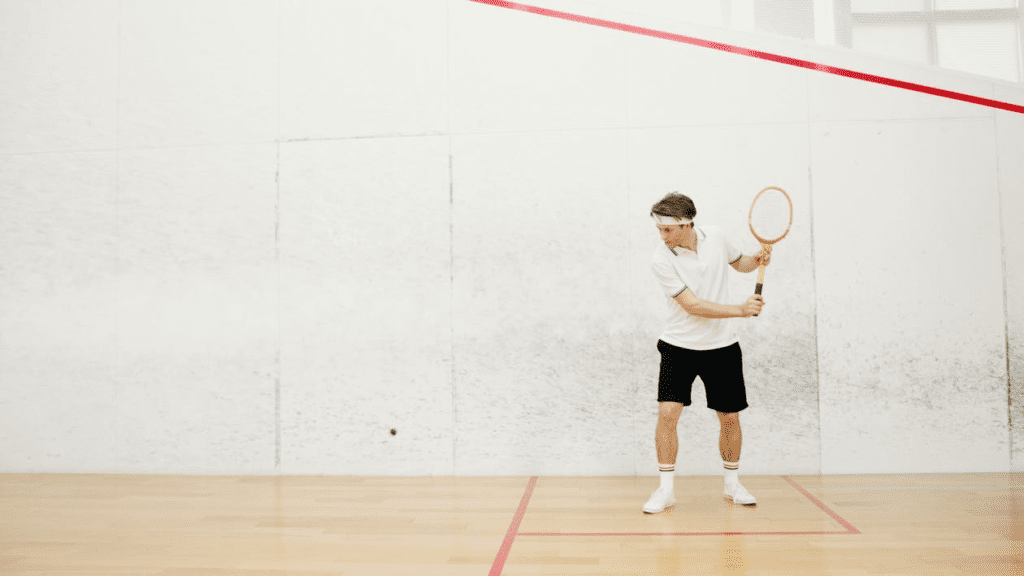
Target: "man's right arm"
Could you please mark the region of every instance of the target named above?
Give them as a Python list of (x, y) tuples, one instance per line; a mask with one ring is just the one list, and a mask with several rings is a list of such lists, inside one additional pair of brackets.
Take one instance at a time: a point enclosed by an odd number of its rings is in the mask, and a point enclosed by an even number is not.
[(721, 304), (697, 298), (695, 294), (688, 287), (674, 298), (689, 315), (707, 318), (724, 318), (747, 317), (759, 314), (763, 305), (763, 298), (759, 295), (752, 295), (742, 304), (737, 305)]

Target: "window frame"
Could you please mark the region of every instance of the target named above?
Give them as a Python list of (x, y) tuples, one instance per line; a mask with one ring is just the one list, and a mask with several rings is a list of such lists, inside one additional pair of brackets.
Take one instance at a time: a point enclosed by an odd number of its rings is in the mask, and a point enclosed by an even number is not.
[(1024, 82), (1024, 12), (1021, 0), (1017, 0), (1017, 6), (1012, 8), (946, 9), (935, 9), (936, 0), (925, 0), (925, 7), (918, 11), (894, 11), (854, 12), (851, 5), (853, 0), (834, 0), (835, 28), (836, 45), (852, 49), (853, 29), (859, 25), (883, 26), (910, 23), (926, 24), (928, 37), (927, 55), (929, 65), (938, 66), (938, 52), (937, 25), (947, 23), (998, 22), (1010, 22), (1016, 24), (1017, 36), (1017, 83)]

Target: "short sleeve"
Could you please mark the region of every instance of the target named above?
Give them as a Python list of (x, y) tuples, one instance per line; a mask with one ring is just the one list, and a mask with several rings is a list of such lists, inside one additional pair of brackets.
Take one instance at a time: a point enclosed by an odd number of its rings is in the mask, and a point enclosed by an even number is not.
[(727, 235), (723, 233), (722, 235), (727, 255), (727, 261), (730, 265), (742, 258), (743, 254), (732, 242)]
[(652, 270), (657, 281), (667, 297), (673, 298), (685, 290), (686, 286), (673, 267), (670, 263), (663, 260), (655, 260), (652, 265)]

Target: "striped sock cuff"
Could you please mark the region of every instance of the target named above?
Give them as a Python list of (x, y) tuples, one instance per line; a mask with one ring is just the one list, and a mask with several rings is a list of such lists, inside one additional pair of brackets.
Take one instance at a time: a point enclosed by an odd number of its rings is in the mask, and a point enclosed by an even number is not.
[(674, 464), (660, 464), (659, 462), (659, 471), (662, 472), (670, 472), (674, 471)]
[(738, 470), (739, 464), (739, 462), (730, 462), (723, 460), (723, 465), (726, 470)]

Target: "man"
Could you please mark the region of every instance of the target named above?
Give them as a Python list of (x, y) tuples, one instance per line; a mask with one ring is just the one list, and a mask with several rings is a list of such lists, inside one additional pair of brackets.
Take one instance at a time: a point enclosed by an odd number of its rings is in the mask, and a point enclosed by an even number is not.
[(743, 376), (741, 349), (727, 318), (755, 316), (761, 312), (763, 301), (761, 295), (752, 295), (742, 304), (729, 304), (727, 264), (740, 272), (749, 273), (770, 259), (762, 253), (747, 257), (731, 244), (718, 226), (694, 226), (696, 208), (690, 197), (671, 192), (652, 207), (651, 216), (655, 219), (663, 244), (656, 247), (652, 265), (653, 271), (669, 302), (669, 320), (657, 344), (661, 357), (658, 397), (659, 413), (655, 440), (661, 479), (660, 485), (643, 508), (644, 513), (658, 513), (674, 505), (674, 468), (678, 447), (677, 426), (683, 407), (691, 404), (691, 385), (698, 375), (704, 383), (708, 406), (717, 412), (721, 425), (719, 446), (724, 468), (725, 485), (724, 496), (736, 504), (755, 506), (757, 500), (739, 483), (738, 470), (742, 438), (738, 413), (748, 407)]

